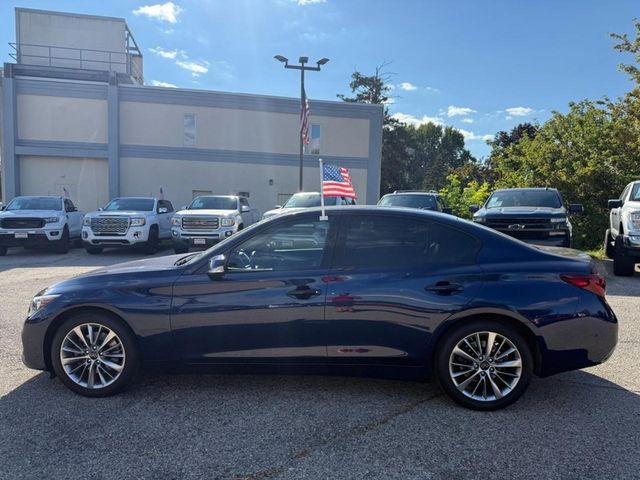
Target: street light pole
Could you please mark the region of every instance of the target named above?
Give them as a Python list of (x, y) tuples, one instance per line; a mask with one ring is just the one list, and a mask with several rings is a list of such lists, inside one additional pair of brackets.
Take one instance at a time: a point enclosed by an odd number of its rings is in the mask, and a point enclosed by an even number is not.
[[(301, 87), (300, 91), (301, 107), (301, 111), (305, 107), (304, 103), (305, 99), (304, 80), (304, 75), (305, 71), (320, 71), (322, 65), (324, 65), (330, 60), (327, 58), (323, 58), (317, 61), (315, 67), (307, 66), (308, 61), (308, 57), (301, 56), (299, 59), (299, 65), (290, 65), (288, 59), (280, 55), (275, 55), (274, 58), (283, 63), (285, 69), (291, 69), (300, 70), (301, 75), (300, 79)], [(299, 191), (303, 191), (303, 168), (304, 146), (302, 132), (300, 129), (299, 134)]]

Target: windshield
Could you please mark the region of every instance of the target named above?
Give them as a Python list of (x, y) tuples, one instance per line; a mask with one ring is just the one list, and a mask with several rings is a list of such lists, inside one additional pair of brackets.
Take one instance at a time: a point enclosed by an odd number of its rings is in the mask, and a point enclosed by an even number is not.
[[(320, 206), (321, 202), (320, 195), (319, 193), (301, 193), (299, 194), (294, 194), (283, 206), (283, 208), (307, 208)], [(324, 201), (325, 205), (330, 206), (336, 205), (338, 197), (325, 197)]]
[(629, 200), (632, 201), (640, 201), (640, 183), (634, 185)]
[(536, 207), (559, 208), (562, 206), (560, 198), (557, 192), (552, 190), (512, 190), (508, 191), (499, 191), (494, 193), (487, 202), (486, 208), (515, 207)]
[(213, 196), (196, 197), (189, 206), (188, 209), (201, 209), (224, 210), (236, 210), (238, 207), (236, 198), (223, 196), (217, 197)]
[(62, 209), (61, 199), (53, 197), (18, 197), (14, 199), (7, 205), (6, 210), (50, 210), (61, 211)]
[(120, 198), (110, 201), (104, 209), (106, 211), (152, 211), (154, 207), (154, 199), (138, 198)]
[(437, 208), (435, 195), (396, 195), (389, 195), (384, 197), (379, 201), (378, 206), (395, 207), (405, 207), (425, 209), (435, 209)]

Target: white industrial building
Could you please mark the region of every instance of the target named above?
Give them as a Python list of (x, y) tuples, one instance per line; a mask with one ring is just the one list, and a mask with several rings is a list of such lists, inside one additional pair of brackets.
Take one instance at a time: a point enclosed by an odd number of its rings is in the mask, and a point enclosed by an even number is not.
[[(178, 206), (188, 203), (196, 194), (225, 194), (247, 192), (254, 207), (266, 211), (298, 190), (300, 99), (244, 94), (144, 86), (143, 81), (143, 57), (124, 19), (17, 8), (16, 17), (15, 63), (5, 63), (1, 80), (2, 168), (2, 198), (5, 203), (16, 195), (61, 195), (65, 187), (79, 208), (91, 211), (117, 196), (157, 195), (161, 186), (166, 197)], [(304, 190), (319, 190), (318, 159), (349, 168), (360, 203), (375, 203), (379, 195), (383, 109), (378, 105), (310, 100), (310, 118), (314, 149), (304, 156)]]

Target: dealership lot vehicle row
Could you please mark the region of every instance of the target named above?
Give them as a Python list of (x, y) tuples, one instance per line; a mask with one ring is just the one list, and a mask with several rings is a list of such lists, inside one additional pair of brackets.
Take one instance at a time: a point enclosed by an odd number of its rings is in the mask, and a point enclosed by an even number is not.
[[(146, 478), (313, 478), (324, 477), (413, 478), (450, 478), (456, 472), (471, 475), (490, 457), (492, 468), (523, 478), (636, 478), (640, 463), (635, 446), (640, 442), (640, 379), (640, 323), (636, 316), (640, 286), (640, 274), (625, 279), (609, 276), (609, 300), (620, 320), (619, 345), (611, 359), (601, 366), (533, 382), (527, 395), (511, 408), (488, 415), (465, 410), (451, 404), (438, 389), (427, 384), (373, 379), (306, 376), (244, 376), (143, 374), (140, 383), (124, 395), (96, 401), (74, 395), (46, 375), (26, 369), (20, 361), (20, 329), (30, 297), (47, 285), (93, 269), (98, 261), (110, 264), (140, 258), (128, 251), (114, 250), (96, 258), (74, 248), (59, 264), (60, 256), (48, 253), (34, 255), (24, 252), (2, 259), (0, 324), (0, 455), (3, 460), (0, 478), (77, 477), (79, 473), (96, 478), (115, 476)], [(14, 258), (22, 260), (8, 267), (6, 263)]]

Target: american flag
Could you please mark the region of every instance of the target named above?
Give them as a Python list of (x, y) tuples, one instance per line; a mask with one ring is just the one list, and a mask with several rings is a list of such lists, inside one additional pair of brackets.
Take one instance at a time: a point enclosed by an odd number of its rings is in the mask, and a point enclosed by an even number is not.
[(70, 195), (67, 189), (65, 188), (67, 187), (63, 187), (64, 198), (70, 198)]
[(351, 179), (349, 171), (347, 168), (328, 164), (323, 164), (323, 180), (322, 184), (323, 190), (323, 195), (328, 197), (339, 196), (350, 198), (357, 198)]
[(302, 90), (301, 106), (300, 117), (300, 133), (302, 140), (305, 145), (309, 144), (309, 125), (308, 121), (309, 111), (309, 104), (304, 87)]

